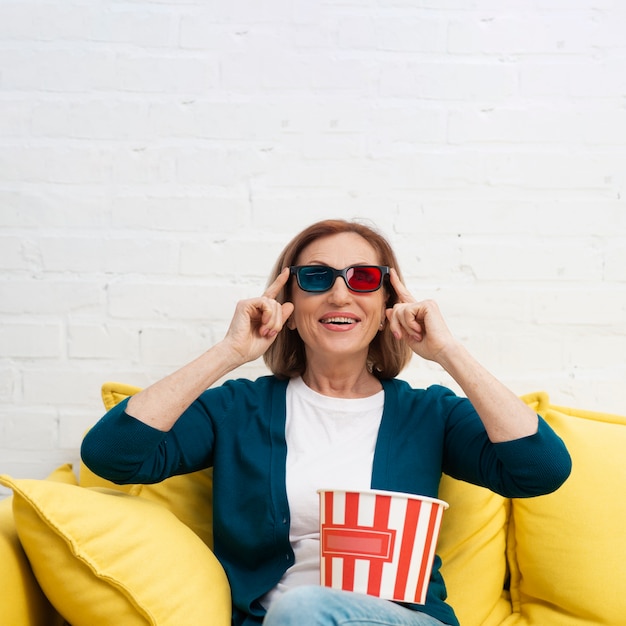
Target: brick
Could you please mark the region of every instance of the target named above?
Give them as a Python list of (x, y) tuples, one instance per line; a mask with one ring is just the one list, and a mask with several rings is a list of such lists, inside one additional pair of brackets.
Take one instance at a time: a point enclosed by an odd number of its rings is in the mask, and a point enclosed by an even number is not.
[(178, 249), (175, 242), (166, 240), (149, 240), (136, 237), (104, 238), (97, 236), (88, 238), (80, 237), (46, 237), (39, 240), (44, 270), (51, 272), (73, 272), (77, 274), (95, 273), (144, 274), (167, 274), (175, 269)]
[(68, 355), (70, 359), (114, 359), (135, 362), (139, 357), (139, 331), (135, 331), (125, 326), (116, 326), (111, 324), (70, 322), (68, 329)]
[(114, 84), (115, 89), (125, 92), (158, 94), (164, 93), (205, 94), (219, 86), (219, 68), (217, 60), (202, 57), (184, 56), (173, 56), (164, 53), (160, 55), (152, 54), (117, 54), (114, 65), (116, 78)]
[(218, 51), (223, 54), (236, 50), (241, 43), (248, 40), (250, 28), (243, 26), (234, 30), (231, 25), (217, 22), (214, 14), (200, 14), (194, 13), (181, 15), (178, 41), (181, 48), (185, 49)]
[(567, 111), (561, 109), (533, 108), (525, 107), (514, 110), (492, 109), (476, 111), (452, 112), (449, 119), (449, 138), (451, 143), (477, 142), (482, 143), (501, 143), (514, 142), (518, 144), (531, 143), (552, 143), (569, 145), (573, 142), (595, 145), (614, 144), (623, 144), (626, 139), (626, 112), (582, 107)]
[(606, 255), (605, 270), (604, 276), (607, 281), (613, 281), (626, 282), (626, 239), (620, 235), (625, 231), (619, 228), (615, 228), (615, 232), (620, 234), (613, 239), (607, 242), (605, 254)]
[(385, 97), (411, 98), (445, 100), (484, 100), (499, 102), (516, 95), (518, 91), (518, 78), (516, 69), (512, 64), (467, 62), (460, 63), (426, 61), (422, 63), (411, 62), (402, 64), (389, 62), (381, 64), (379, 93)]
[(585, 327), (585, 331), (593, 335), (597, 330), (610, 326), (617, 328), (623, 327), (624, 315), (626, 308), (626, 291), (612, 289), (605, 285), (591, 284), (584, 290), (576, 287), (562, 288), (553, 288), (547, 291), (539, 291), (533, 303), (533, 320), (540, 324), (548, 324), (567, 329), (574, 325)]
[(20, 238), (16, 237), (0, 237), (0, 269), (11, 269), (15, 270), (24, 269), (27, 265), (25, 257), (25, 248), (30, 244)]
[(43, 188), (36, 183), (31, 189), (22, 188), (18, 191), (0, 188), (0, 226), (4, 228), (29, 229), (39, 231), (50, 228), (62, 228), (66, 231), (84, 228), (101, 230), (110, 224), (110, 211), (102, 191), (97, 189), (88, 190), (84, 187), (78, 190), (68, 189), (67, 185), (63, 189)]
[(251, 103), (214, 102), (199, 99), (185, 102), (156, 102), (151, 104), (148, 115), (151, 132), (162, 137), (181, 137), (195, 139), (205, 138), (210, 139), (253, 140), (275, 138), (279, 132), (280, 109), (267, 104)]
[(12, 358), (33, 358), (42, 359), (59, 358), (64, 355), (63, 341), (65, 336), (63, 327), (58, 323), (35, 322), (31, 323), (5, 322), (0, 328), (0, 343), (3, 355)]
[(109, 315), (115, 319), (131, 319), (149, 321), (168, 319), (185, 321), (190, 320), (231, 320), (236, 302), (241, 299), (251, 297), (250, 289), (244, 285), (221, 284), (216, 282), (212, 284), (202, 283), (156, 283), (150, 284), (144, 281), (139, 283), (124, 282), (111, 284), (109, 288)]
[(199, 276), (205, 276), (209, 278), (223, 277), (234, 282), (240, 282), (246, 280), (259, 283), (259, 293), (263, 290), (261, 286), (269, 276), (275, 262), (286, 242), (276, 240), (269, 232), (266, 236), (248, 240), (241, 240), (229, 241), (224, 243), (207, 241), (189, 242), (181, 244), (181, 259), (180, 270), (182, 275)]
[(615, 8), (612, 0), (595, 0), (591, 3), (587, 0), (537, 0), (534, 5), (540, 9), (561, 10), (578, 10), (580, 9), (587, 10), (591, 7), (596, 10), (601, 9), (610, 9)]
[(541, 241), (502, 239), (496, 242), (489, 240), (464, 242), (462, 246), (461, 263), (480, 281), (532, 281), (537, 284), (544, 281), (579, 282), (590, 282), (601, 281), (603, 274), (603, 257), (600, 250), (589, 241), (573, 241), (567, 244), (549, 245)]
[[(87, 363), (72, 364), (65, 362), (59, 362), (56, 367), (41, 367), (36, 364), (24, 367), (22, 372), (23, 386), (21, 404), (39, 406), (43, 405), (60, 407), (71, 406), (89, 406), (99, 402), (101, 384), (107, 380), (111, 380), (110, 373), (104, 364), (94, 365)], [(116, 368), (121, 372), (122, 368)]]
[(0, 280), (0, 313), (11, 314), (18, 314), (31, 313), (39, 315), (44, 311), (49, 315), (64, 314), (71, 312), (91, 312), (100, 313), (104, 307), (105, 293), (103, 285), (94, 284), (93, 280), (82, 281), (72, 280), (43, 279), (39, 278), (27, 279), (18, 278), (11, 280)]
[(119, 100), (107, 101), (89, 99), (85, 101), (41, 101), (32, 108), (32, 134), (36, 137), (43, 137), (85, 139), (127, 139), (136, 142), (153, 136), (149, 117), (150, 105), (145, 102), (131, 102)]
[(104, 183), (111, 180), (112, 154), (104, 148), (69, 145), (63, 147), (55, 148), (48, 146), (10, 146), (0, 144), (0, 169), (3, 173), (3, 181), (8, 182), (57, 183), (74, 184)]
[[(522, 153), (498, 152), (490, 152), (482, 157), (474, 154), (474, 160), (481, 160), (480, 166), (476, 167), (476, 177), (492, 186), (513, 186), (529, 189), (583, 189), (608, 190), (622, 178), (622, 174), (616, 169), (612, 158), (602, 153), (580, 153), (557, 151), (551, 154), (539, 149)], [(552, 166), (556, 158), (559, 162), (558, 169)], [(465, 158), (471, 158), (468, 153)]]
[(520, 67), (519, 72), (520, 93), (522, 97), (553, 97), (571, 102), (570, 98), (591, 98), (595, 99), (613, 97), (619, 98), (626, 87), (626, 75), (618, 69), (622, 64), (615, 60), (601, 58), (596, 60), (566, 60), (559, 63), (545, 62), (526, 63)]
[[(0, 362), (0, 402), (8, 404), (12, 403), (15, 399), (15, 395), (20, 383), (20, 376), (16, 365), (10, 361), (5, 359), (3, 350), (2, 360)], [(0, 432), (2, 432), (2, 422), (0, 419)]]
[[(313, 74), (317, 79), (317, 86), (321, 88), (325, 73), (329, 72), (333, 75), (325, 80), (338, 84), (339, 71), (335, 71), (330, 60), (324, 66), (319, 60), (313, 65), (306, 55), (286, 54), (284, 49), (271, 48), (234, 53), (220, 59), (220, 87), (227, 92), (232, 91), (241, 94), (261, 94), (277, 90), (285, 90), (291, 93), (309, 93), (313, 83)], [(355, 69), (358, 63), (352, 62), (350, 69)], [(351, 76), (348, 81), (354, 81)], [(344, 64), (343, 70), (348, 69)]]
[(610, 376), (623, 369), (624, 360), (623, 355), (626, 348), (626, 324), (622, 324), (621, 335), (614, 332), (596, 333), (592, 336), (580, 335), (576, 341), (567, 342), (564, 346), (565, 358), (570, 367), (601, 371)]
[(177, 55), (170, 53), (139, 53), (131, 54), (125, 51), (116, 51), (112, 48), (98, 49), (88, 47), (69, 49), (0, 49), (0, 62), (6, 70), (3, 74), (3, 85), (6, 90), (83, 93), (115, 90), (132, 93), (169, 93), (202, 94), (217, 86), (219, 78), (217, 60)]
[(154, 47), (172, 43), (175, 23), (175, 15), (150, 10), (150, 6), (144, 2), (140, 9), (126, 10), (122, 7), (111, 8), (97, 5), (82, 5), (68, 6), (63, 3), (27, 2), (5, 2), (0, 7), (0, 36), (4, 40), (17, 40), (56, 41), (60, 40), (81, 41), (101, 41), (111, 43), (132, 43), (137, 45)]
[(38, 451), (55, 449), (58, 441), (58, 422), (55, 410), (47, 409), (32, 409), (14, 408), (10, 415), (5, 411), (0, 412), (0, 418), (4, 424), (6, 441), (12, 449)]
[(33, 106), (32, 102), (22, 99), (14, 99), (10, 100), (0, 100), (0, 138), (20, 138), (30, 135), (31, 129), (31, 122), (33, 114)]
[(211, 236), (229, 234), (239, 231), (247, 223), (250, 201), (247, 193), (228, 191), (206, 195), (192, 195), (178, 189), (159, 195), (154, 194), (120, 195), (112, 200), (111, 221), (113, 228), (142, 230), (159, 232), (204, 233)]
[(182, 328), (160, 328), (150, 327), (143, 330), (141, 334), (141, 355), (144, 362), (149, 363), (152, 367), (165, 365), (175, 369), (196, 358), (217, 342), (210, 329), (200, 326), (186, 326)]
[(148, 146), (143, 141), (135, 145), (116, 149), (112, 155), (111, 177), (115, 183), (124, 185), (137, 184), (160, 184), (175, 181), (177, 174), (177, 164), (172, 150)]
[(454, 329), (463, 327), (474, 332), (487, 328), (492, 329), (497, 323), (499, 329), (509, 324), (508, 331), (530, 324), (536, 301), (542, 296), (534, 290), (518, 286), (507, 290), (503, 293), (503, 285), (465, 284), (438, 283), (422, 285), (409, 279), (405, 282), (417, 300), (432, 299), (437, 301), (444, 318), (454, 321), (450, 324)]
[[(275, 0), (269, 1), (245, 0), (241, 0), (236, 3), (222, 3), (220, 2), (212, 3), (210, 7), (210, 14), (216, 22), (264, 24), (263, 23), (279, 24), (282, 22), (288, 22), (291, 17), (292, 4), (292, 0)], [(200, 6), (206, 6), (206, 3), (199, 2)]]
[(79, 452), (81, 443), (87, 431), (104, 415), (105, 411), (101, 403), (96, 398), (91, 406), (79, 408), (65, 408), (59, 419), (58, 438), (58, 443), (59, 449), (66, 451), (66, 458), (75, 463), (75, 467), (79, 472), (80, 466), (80, 456)]
[(0, 51), (0, 64), (3, 68), (2, 82), (4, 90), (84, 93), (94, 90), (110, 89), (115, 86), (115, 76), (116, 70), (115, 55), (112, 51), (96, 50), (89, 50), (42, 48), (32, 46), (28, 48), (5, 48)]
[(409, 154), (414, 151), (416, 145), (443, 143), (447, 142), (448, 124), (448, 116), (441, 111), (424, 106), (406, 107), (398, 105), (394, 106), (380, 106), (368, 115), (368, 144), (369, 152), (377, 157), (396, 158), (399, 153), (405, 152)]
[(606, 31), (596, 20), (582, 18), (578, 14), (569, 15), (561, 13), (549, 14), (536, 12), (527, 17), (522, 14), (510, 15), (494, 13), (484, 17), (451, 21), (448, 32), (450, 52), (457, 54), (473, 53), (531, 55), (559, 54), (564, 55), (593, 53), (596, 45), (607, 45), (602, 40), (602, 34)]
[(491, 109), (475, 111), (452, 112), (449, 118), (449, 138), (451, 143), (477, 142), (482, 143), (501, 143), (514, 142), (519, 144), (530, 143), (565, 143), (581, 139), (584, 123), (579, 112), (558, 110), (530, 109), (526, 107), (515, 110)]
[(352, 50), (376, 50), (417, 53), (434, 52), (442, 53), (446, 51), (447, 35), (447, 25), (444, 20), (412, 16), (401, 13), (394, 17), (375, 16), (352, 16), (339, 20), (337, 27), (338, 32), (337, 36), (339, 47)]
[[(569, 197), (555, 200), (545, 198), (540, 201), (520, 198), (511, 198), (507, 195), (499, 200), (474, 196), (463, 201), (463, 211), (459, 211), (459, 203), (455, 199), (434, 199), (404, 204), (394, 221), (395, 232), (409, 236), (415, 232), (427, 234), (427, 238), (437, 235), (447, 235), (447, 239), (439, 243), (445, 248), (452, 249), (454, 237), (470, 235), (488, 235), (497, 238), (507, 236), (539, 239), (548, 234), (551, 239), (575, 236), (581, 238), (597, 236), (611, 236), (626, 230), (626, 215), (619, 200), (577, 197)], [(410, 195), (408, 200), (415, 200)]]
[(239, 184), (244, 184), (250, 177), (261, 175), (267, 166), (264, 156), (257, 150), (232, 149), (226, 150), (215, 147), (191, 147), (184, 150), (169, 151), (175, 159), (176, 167), (176, 179), (180, 184), (189, 185), (216, 185), (227, 187)]

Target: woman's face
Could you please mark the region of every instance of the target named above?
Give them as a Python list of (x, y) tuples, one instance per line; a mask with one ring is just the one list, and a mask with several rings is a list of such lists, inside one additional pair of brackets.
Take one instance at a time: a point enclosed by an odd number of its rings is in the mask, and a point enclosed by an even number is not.
[[(380, 329), (381, 322), (385, 320), (385, 308), (386, 292), (383, 287), (371, 293), (359, 293), (351, 291), (342, 277), (338, 277), (329, 291), (321, 293), (311, 293), (300, 290), (293, 276), (292, 297), (294, 311), (288, 323), (291, 329), (296, 328), (306, 347), (308, 364), (315, 357), (330, 357), (353, 356), (362, 360), (365, 365), (370, 343)], [(352, 265), (380, 265), (381, 261), (376, 251), (366, 240), (356, 233), (340, 233), (318, 239), (304, 248), (294, 265), (326, 265), (339, 270)]]

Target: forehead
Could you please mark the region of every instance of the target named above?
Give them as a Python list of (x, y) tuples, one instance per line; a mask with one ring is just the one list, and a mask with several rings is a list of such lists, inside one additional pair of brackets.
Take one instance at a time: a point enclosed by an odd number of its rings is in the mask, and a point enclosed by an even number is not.
[(339, 269), (355, 264), (372, 264), (379, 265), (381, 261), (375, 248), (365, 239), (358, 234), (349, 232), (350, 233), (340, 233), (323, 237), (312, 242), (303, 249), (296, 260), (296, 264), (300, 265), (312, 263), (320, 263), (335, 267)]

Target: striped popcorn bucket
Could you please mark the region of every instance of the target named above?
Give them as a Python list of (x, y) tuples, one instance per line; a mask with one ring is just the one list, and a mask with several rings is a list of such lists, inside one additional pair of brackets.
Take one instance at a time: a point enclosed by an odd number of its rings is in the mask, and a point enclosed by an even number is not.
[(319, 490), (320, 500), (320, 522), (321, 584), (328, 587), (367, 594), (391, 600), (421, 604), (425, 602), (443, 511), (449, 507), (447, 503), (437, 499), (402, 493), (372, 490), (364, 491)]

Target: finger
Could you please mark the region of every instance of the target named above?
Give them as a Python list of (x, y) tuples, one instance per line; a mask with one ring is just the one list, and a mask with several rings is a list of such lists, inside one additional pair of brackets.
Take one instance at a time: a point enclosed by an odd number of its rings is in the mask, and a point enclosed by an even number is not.
[(387, 316), (390, 322), (390, 329), (396, 338), (400, 339), (404, 337), (406, 340), (422, 341), (424, 333), (424, 327), (418, 318), (420, 309), (419, 305), (415, 303), (404, 303), (400, 304), (396, 304), (392, 310), (388, 311)]
[(415, 299), (406, 287), (402, 282), (395, 268), (390, 268), (390, 280), (392, 285), (398, 296), (400, 302), (404, 302), (408, 303), (417, 301)]
[(421, 308), (417, 306), (407, 306), (401, 317), (401, 322), (406, 332), (410, 338), (416, 341), (421, 341), (424, 335), (425, 329), (421, 316), (422, 315)]
[(281, 305), (275, 300), (268, 297), (263, 297), (258, 303), (257, 308), (261, 315), (260, 320), (259, 333), (263, 336), (274, 334), (282, 328), (282, 312)]
[(294, 303), (288, 302), (281, 304), (274, 300), (264, 297), (261, 321), (261, 325), (259, 331), (262, 336), (272, 337), (278, 334), (282, 329), (288, 319), (294, 311)]
[(392, 309), (386, 309), (386, 315), (389, 322), (389, 328), (395, 338), (399, 340), (407, 336), (405, 330), (401, 321), (401, 315), (400, 310), (403, 305), (396, 304)]
[(290, 277), (290, 271), (288, 267), (284, 267), (275, 280), (268, 286), (263, 295), (269, 298), (275, 299), (286, 284)]
[(282, 316), (282, 320), (283, 324), (284, 325), (292, 314), (295, 308), (292, 302), (286, 302), (281, 305)]

